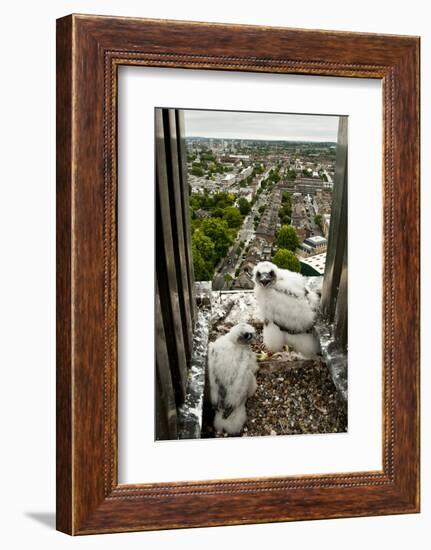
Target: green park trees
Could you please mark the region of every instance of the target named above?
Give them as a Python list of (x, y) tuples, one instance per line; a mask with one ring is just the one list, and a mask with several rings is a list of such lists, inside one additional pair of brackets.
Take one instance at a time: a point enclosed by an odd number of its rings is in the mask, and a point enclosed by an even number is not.
[(278, 267), (283, 269), (287, 269), (291, 271), (298, 272), (300, 271), (300, 263), (298, 259), (292, 251), (285, 249), (279, 249), (276, 253), (273, 258), (273, 263)]
[(200, 177), (204, 176), (204, 171), (202, 167), (194, 164), (192, 167), (191, 171), (192, 175)]
[(292, 203), (291, 196), (289, 192), (284, 192), (282, 196), (282, 203), (279, 212), (279, 216), (281, 224), (285, 225), (290, 224), (291, 220), (292, 210)]
[(292, 181), (296, 180), (297, 176), (296, 170), (290, 167), (289, 168), (286, 175), (287, 175), (287, 179), (288, 181)]
[(213, 195), (205, 194), (191, 194), (189, 200), (191, 220), (192, 240), (192, 252), (195, 275), (195, 280), (211, 280), (214, 274), (215, 267), (218, 263), (228, 252), (238, 228), (242, 223), (243, 218), (239, 209), (233, 206), (236, 199), (235, 194), (220, 192)]
[[(279, 267), (285, 269), (296, 272), (300, 272), (300, 263), (294, 252), (299, 245), (299, 240), (295, 229), (290, 225), (284, 224), (278, 233), (276, 242), (278, 249), (274, 256), (272, 261)], [(290, 205), (290, 196), (287, 192), (289, 196), (284, 198), (284, 204)]]
[(294, 252), (299, 245), (299, 240), (296, 232), (294, 228), (290, 225), (283, 225), (278, 233), (277, 237), (277, 241), (276, 241), (278, 248), (290, 250), (290, 251)]
[(274, 184), (279, 182), (281, 178), (280, 177), (279, 172), (279, 168), (274, 169), (271, 169), (269, 173), (268, 180)]
[(227, 223), (228, 227), (232, 229), (235, 228), (239, 228), (242, 224), (243, 218), (239, 209), (233, 206), (229, 206), (224, 209), (223, 219)]
[(215, 266), (227, 253), (232, 242), (232, 238), (230, 234), (228, 226), (225, 220), (217, 218), (205, 218), (202, 222), (199, 228), (195, 229), (192, 235), (192, 252), (195, 275), (195, 280), (211, 280), (213, 276)]
[(210, 238), (214, 245), (215, 263), (217, 263), (221, 258), (225, 256), (229, 249), (229, 247), (232, 243), (232, 240), (227, 222), (223, 219), (211, 218), (207, 218), (202, 221), (201, 230), (205, 236)]
[(204, 259), (196, 247), (192, 244), (192, 257), (193, 261), (194, 271), (195, 280), (199, 281), (203, 281), (212, 280), (214, 268), (213, 270), (212, 262), (206, 261)]
[(196, 280), (208, 280), (212, 278), (215, 255), (215, 246), (212, 240), (208, 237), (198, 228), (193, 234), (192, 251), (193, 261)]
[(250, 211), (251, 209), (251, 205), (249, 201), (246, 198), (242, 197), (238, 199), (238, 207), (240, 212), (242, 216), (246, 216)]

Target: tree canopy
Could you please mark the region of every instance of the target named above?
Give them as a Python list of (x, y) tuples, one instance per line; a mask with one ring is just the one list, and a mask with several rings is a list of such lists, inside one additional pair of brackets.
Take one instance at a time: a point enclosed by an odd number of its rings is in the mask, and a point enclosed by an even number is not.
[(242, 197), (238, 199), (238, 207), (241, 214), (241, 215), (245, 216), (250, 212), (251, 208), (250, 202), (246, 199), (243, 197)]
[(199, 177), (205, 176), (204, 175), (204, 171), (202, 167), (195, 165), (193, 165), (191, 171), (192, 175)]
[(287, 269), (294, 272), (300, 272), (300, 263), (298, 259), (292, 251), (286, 249), (280, 248), (273, 257), (273, 263), (278, 267), (282, 269)]
[(213, 268), (212, 263), (205, 261), (201, 254), (194, 244), (192, 246), (192, 253), (195, 281), (208, 281), (212, 279), (213, 275)]
[(237, 228), (241, 226), (243, 221), (241, 214), (239, 209), (233, 206), (229, 206), (224, 209), (223, 218), (226, 222), (229, 228)]
[(322, 215), (320, 214), (316, 214), (314, 217), (315, 224), (319, 226), (322, 231), (323, 229), (323, 224)]
[(280, 230), (277, 236), (277, 246), (280, 248), (289, 250), (293, 252), (299, 245), (299, 240), (296, 232), (294, 228), (290, 225), (283, 225)]
[(287, 178), (289, 181), (293, 181), (297, 178), (297, 174), (295, 170), (291, 168), (290, 167), (287, 173)]
[(271, 169), (270, 174), (269, 172), (268, 180), (272, 182), (273, 183), (278, 183), (280, 180), (279, 170), (278, 168), (276, 169)]
[[(242, 225), (243, 219), (240, 209), (234, 206), (236, 195), (226, 192), (219, 192), (212, 195), (205, 193), (201, 194), (195, 193), (191, 194), (189, 200), (191, 219), (192, 241), (192, 251), (195, 275), (196, 280), (211, 280), (214, 274), (214, 270), (219, 261), (226, 255), (240, 226)], [(203, 215), (198, 210), (203, 210), (207, 213)]]
[(201, 229), (204, 235), (210, 238), (214, 245), (215, 257), (215, 263), (219, 261), (224, 256), (225, 256), (232, 242), (227, 222), (223, 219), (213, 218), (205, 218), (201, 224)]
[(198, 250), (202, 257), (205, 261), (212, 262), (214, 258), (215, 250), (215, 246), (212, 240), (207, 236), (199, 229), (194, 232), (193, 239), (193, 243), (194, 247)]
[(282, 204), (280, 209), (279, 210), (279, 217), (282, 224), (285, 225), (290, 224), (291, 220), (292, 209), (291, 196), (289, 192), (284, 192), (282, 196)]

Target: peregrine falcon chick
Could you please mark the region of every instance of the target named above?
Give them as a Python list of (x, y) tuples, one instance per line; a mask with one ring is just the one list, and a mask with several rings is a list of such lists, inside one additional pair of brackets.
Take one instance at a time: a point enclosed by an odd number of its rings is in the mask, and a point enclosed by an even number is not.
[(320, 297), (318, 285), (310, 285), (305, 277), (298, 273), (279, 268), (270, 262), (259, 262), (254, 271), (255, 293), (261, 318), (264, 323), (263, 338), (266, 347), (273, 352), (281, 351), (285, 343), (308, 358), (313, 357), (321, 350), (313, 331), (320, 302)]
[(258, 369), (255, 353), (250, 349), (250, 344), (254, 343), (256, 339), (255, 329), (250, 325), (243, 323), (236, 325), (227, 333), (209, 345), (208, 366), (211, 402), (215, 410), (214, 427), (217, 433), (225, 432), (229, 435), (240, 435), (247, 418), (245, 405), (247, 398), (254, 394), (257, 386), (255, 374)]

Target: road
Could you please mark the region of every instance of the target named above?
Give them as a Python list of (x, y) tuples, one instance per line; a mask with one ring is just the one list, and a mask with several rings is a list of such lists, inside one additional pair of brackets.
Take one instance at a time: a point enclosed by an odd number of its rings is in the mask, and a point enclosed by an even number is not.
[[(264, 206), (267, 200), (267, 191), (263, 191), (258, 197), (250, 212), (245, 218), (241, 227), (238, 232), (235, 240), (224, 259), (216, 268), (216, 273), (213, 280), (213, 286), (214, 290), (221, 290), (224, 286), (225, 283), (224, 278), (227, 274), (234, 278), (236, 270), (242, 261), (241, 253), (238, 258), (235, 253), (235, 252), (240, 242), (242, 241), (246, 244), (250, 242), (255, 236), (254, 223), (254, 218), (261, 206)], [(267, 170), (262, 178), (263, 179), (267, 176), (273, 167), (272, 167)]]
[(313, 204), (304, 199), (304, 203), (306, 208), (306, 213), (307, 221), (308, 221), (312, 236), (323, 236), (323, 234), (320, 228), (315, 222), (315, 210)]

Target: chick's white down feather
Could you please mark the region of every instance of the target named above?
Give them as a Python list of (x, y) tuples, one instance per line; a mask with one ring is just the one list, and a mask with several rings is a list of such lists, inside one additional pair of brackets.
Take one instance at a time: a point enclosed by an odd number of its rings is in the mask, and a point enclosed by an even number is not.
[(230, 435), (239, 434), (247, 420), (245, 405), (247, 398), (254, 394), (256, 387), (255, 373), (258, 368), (255, 355), (248, 345), (255, 340), (255, 331), (253, 327), (244, 323), (240, 323), (232, 328), (230, 332), (220, 337), (209, 346), (208, 365), (211, 403), (216, 410), (214, 422), (214, 426), (217, 432), (225, 432)]
[(293, 335), (283, 331), (275, 324), (273, 322), (269, 322), (263, 329), (263, 340), (268, 350), (275, 353), (281, 351), (285, 345), (286, 345), (301, 353), (306, 358), (314, 358), (320, 351), (320, 346), (314, 334), (310, 333), (297, 334)]
[(319, 353), (319, 346), (316, 337), (311, 333), (307, 333), (314, 325), (320, 301), (318, 285), (310, 286), (308, 280), (300, 274), (279, 268), (270, 262), (260, 262), (254, 270), (255, 292), (258, 305), (259, 315), (265, 324), (263, 335), (265, 344), (269, 350), (274, 352), (281, 351), (285, 344), (289, 345), (307, 357), (311, 357)]

